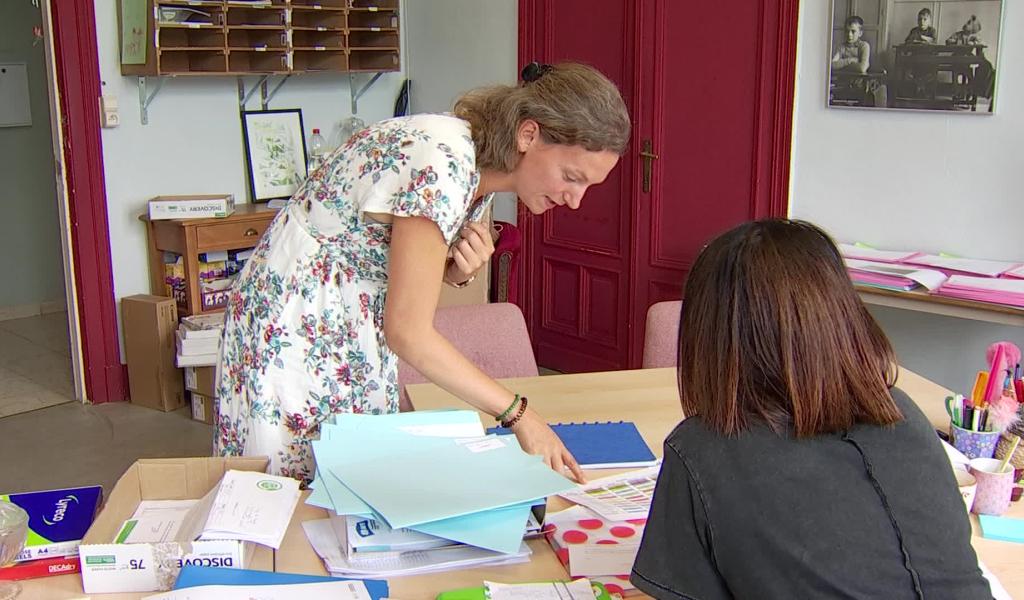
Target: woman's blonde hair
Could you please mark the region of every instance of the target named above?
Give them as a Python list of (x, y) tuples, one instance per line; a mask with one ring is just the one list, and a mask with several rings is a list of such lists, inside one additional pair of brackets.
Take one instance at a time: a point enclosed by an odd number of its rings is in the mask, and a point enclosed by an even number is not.
[(584, 147), (587, 151), (609, 151), (620, 155), (624, 154), (630, 135), (630, 118), (618, 88), (608, 78), (592, 67), (577, 63), (560, 63), (552, 66), (544, 65), (539, 75), (516, 86), (502, 85), (477, 88), (462, 95), (455, 103), (454, 114), (469, 122), (476, 151), (477, 167), (509, 172), (515, 168), (519, 160), (516, 136), (519, 125), (525, 120), (534, 120), (539, 124), (542, 137), (546, 142)]

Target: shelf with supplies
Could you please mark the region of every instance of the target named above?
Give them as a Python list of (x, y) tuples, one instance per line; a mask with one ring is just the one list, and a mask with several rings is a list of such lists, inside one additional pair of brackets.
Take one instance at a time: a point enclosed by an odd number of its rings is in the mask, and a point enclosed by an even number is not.
[(399, 0), (118, 0), (118, 16), (121, 47), (121, 73), (128, 76), (243, 75), (290, 74), (329, 71), (336, 72), (399, 71), (400, 65)]
[[(231, 287), (226, 283), (247, 257), (245, 252), (256, 246), (278, 211), (263, 204), (240, 204), (229, 216), (217, 218), (151, 220), (147, 214), (139, 217), (146, 224), (149, 254), (151, 294), (175, 297), (178, 301), (178, 313), (182, 316), (222, 311)], [(201, 261), (201, 254), (227, 253), (227, 259)], [(165, 258), (176, 255), (174, 261)]]

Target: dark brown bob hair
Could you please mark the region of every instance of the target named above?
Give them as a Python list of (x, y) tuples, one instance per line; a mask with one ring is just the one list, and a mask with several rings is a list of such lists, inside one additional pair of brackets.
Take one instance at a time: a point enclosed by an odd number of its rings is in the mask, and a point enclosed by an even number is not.
[(678, 380), (683, 410), (687, 416), (700, 416), (710, 429), (729, 436), (741, 432), (760, 421), (780, 433), (791, 428), (797, 438), (839, 432), (859, 423), (890, 425), (903, 419), (888, 390), (895, 384), (897, 369), (894, 353), (888, 341), (855, 292), (834, 242), (820, 228), (803, 221), (773, 219), (745, 223), (716, 238), (700, 254), (688, 276), (680, 318)]

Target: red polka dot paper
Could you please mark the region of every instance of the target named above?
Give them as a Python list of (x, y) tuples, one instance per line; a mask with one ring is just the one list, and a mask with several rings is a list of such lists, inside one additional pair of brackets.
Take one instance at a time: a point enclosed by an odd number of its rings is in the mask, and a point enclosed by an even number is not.
[[(627, 521), (611, 521), (604, 519), (591, 510), (581, 506), (575, 506), (564, 511), (547, 515), (545, 523), (546, 536), (563, 565), (575, 576), (586, 576), (621, 591), (634, 589), (627, 579), (646, 524), (646, 519), (634, 519)], [(595, 560), (594, 564), (616, 564), (615, 572), (591, 573), (582, 573), (570, 563), (571, 549), (585, 547), (589, 566), (591, 558)], [(574, 550), (572, 554), (578, 554), (579, 550)]]

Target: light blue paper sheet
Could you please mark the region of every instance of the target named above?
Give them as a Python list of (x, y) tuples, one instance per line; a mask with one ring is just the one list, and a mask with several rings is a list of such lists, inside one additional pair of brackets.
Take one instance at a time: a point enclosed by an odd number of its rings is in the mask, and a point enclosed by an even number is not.
[(575, 488), (575, 484), (555, 473), (542, 462), (497, 437), (477, 444), (459, 444), (452, 440), (444, 440), (442, 445), (426, 446), (422, 438), (414, 436), (389, 441), (399, 453), (389, 458), (365, 455), (366, 450), (380, 434), (353, 431), (331, 442), (332, 450), (342, 457), (364, 455), (364, 460), (340, 460), (321, 463), (321, 467), (331, 472), (394, 528), (409, 527), (526, 502)]

